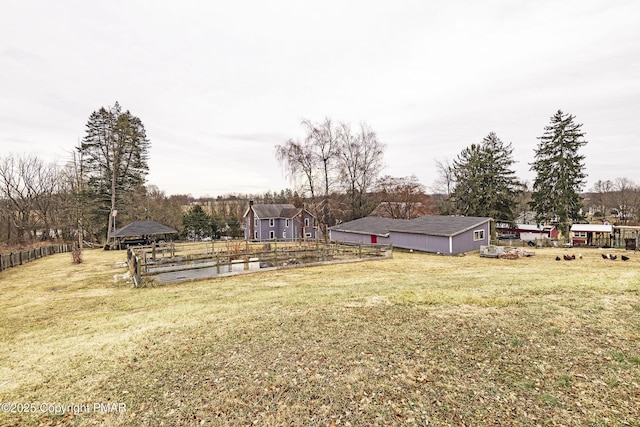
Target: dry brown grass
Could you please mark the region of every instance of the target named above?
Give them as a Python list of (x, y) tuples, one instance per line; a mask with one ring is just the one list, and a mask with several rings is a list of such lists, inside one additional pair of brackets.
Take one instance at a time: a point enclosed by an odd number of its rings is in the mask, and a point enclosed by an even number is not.
[(602, 260), (598, 250), (582, 250), (582, 260), (555, 262), (555, 256), (570, 253), (563, 249), (546, 249), (527, 259), (506, 260), (399, 253), (389, 260), (278, 271), (138, 290), (113, 283), (113, 274), (125, 272), (113, 264), (124, 259), (124, 252), (84, 251), (84, 264), (73, 264), (70, 254), (56, 255), (0, 274), (0, 402), (71, 405), (113, 402), (127, 404), (125, 413), (35, 414), (0, 413), (0, 425), (354, 425), (556, 425), (583, 426), (640, 425), (640, 253), (627, 262)]

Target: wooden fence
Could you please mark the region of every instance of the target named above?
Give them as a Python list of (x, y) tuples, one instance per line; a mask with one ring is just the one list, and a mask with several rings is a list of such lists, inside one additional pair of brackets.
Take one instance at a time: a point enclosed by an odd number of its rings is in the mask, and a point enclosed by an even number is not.
[(127, 251), (127, 261), (129, 269), (129, 274), (133, 279), (135, 287), (139, 287), (142, 284), (141, 271), (143, 268), (143, 264), (139, 256), (141, 253), (144, 257), (143, 251), (129, 248)]
[(58, 244), (54, 245), (44, 246), (1, 254), (0, 255), (0, 271), (27, 263), (46, 256), (70, 251), (70, 245), (66, 244)]
[(171, 273), (184, 272), (183, 278), (189, 278), (189, 271), (202, 270), (198, 277), (213, 277), (222, 274), (278, 267), (288, 267), (321, 262), (392, 257), (392, 249), (391, 245), (369, 245), (334, 242), (329, 244), (314, 242), (271, 242), (258, 244), (254, 243), (240, 246), (229, 246), (219, 245), (216, 249), (209, 244), (200, 246), (201, 250), (197, 251), (193, 244), (176, 244), (170, 243), (163, 247), (156, 246), (139, 248), (130, 248), (127, 255), (130, 273), (136, 287), (140, 285), (146, 276), (170, 277)]

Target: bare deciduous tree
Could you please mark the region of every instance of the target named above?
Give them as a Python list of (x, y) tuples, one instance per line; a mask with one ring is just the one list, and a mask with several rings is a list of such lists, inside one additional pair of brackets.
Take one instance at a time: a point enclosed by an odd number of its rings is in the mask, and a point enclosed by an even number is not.
[(593, 198), (592, 203), (604, 218), (609, 212), (611, 207), (611, 193), (613, 190), (613, 182), (610, 180), (602, 181), (604, 180), (599, 180), (594, 183), (592, 188)]
[(33, 171), (32, 180), (26, 182), (34, 196), (34, 211), (35, 215), (34, 220), (38, 226), (42, 231), (42, 239), (52, 237), (60, 238), (60, 225), (57, 220), (58, 207), (58, 196), (61, 192), (60, 172), (58, 168), (54, 163), (46, 164), (40, 161), (32, 163)]
[(84, 208), (85, 202), (83, 198), (84, 194), (85, 184), (82, 172), (82, 162), (79, 153), (74, 151), (70, 160), (62, 170), (60, 176), (60, 190), (58, 197), (60, 208), (58, 211), (60, 218), (59, 222), (68, 230), (66, 237), (70, 239), (72, 235), (77, 239), (77, 251), (82, 251), (85, 234), (91, 230), (90, 223), (84, 216), (85, 209)]
[(455, 204), (452, 199), (452, 194), (455, 187), (455, 172), (450, 160), (448, 158), (443, 160), (435, 160), (437, 178), (432, 187), (432, 192), (437, 199), (436, 202), (436, 206), (440, 214), (446, 215), (454, 213), (455, 209)]
[(333, 222), (336, 211), (343, 211), (334, 200), (329, 199), (336, 189), (347, 192), (349, 217), (357, 218), (366, 215), (372, 207), (367, 199), (369, 193), (373, 188), (383, 164), (382, 160), (384, 147), (371, 127), (363, 123), (355, 134), (347, 123), (335, 123), (327, 117), (323, 122), (315, 123), (309, 120), (302, 120), (302, 125), (306, 133), (304, 143), (291, 139), (276, 147), (276, 157), (283, 165), (293, 180), (300, 179), (304, 183), (298, 189), (305, 195), (309, 196), (306, 207), (317, 216), (323, 228)]
[(613, 185), (613, 191), (611, 195), (612, 206), (616, 213), (618, 221), (622, 224), (626, 224), (636, 216), (638, 212), (638, 208), (640, 204), (640, 189), (631, 179), (624, 177), (620, 178), (615, 178)]
[(451, 195), (455, 186), (455, 175), (453, 167), (449, 159), (439, 160), (435, 159), (437, 178), (433, 185), (432, 189), (434, 193), (442, 194), (447, 196)]
[(9, 242), (22, 243), (36, 239), (39, 233), (42, 238), (49, 238), (51, 230), (58, 230), (57, 226), (52, 227), (52, 220), (56, 215), (56, 200), (58, 192), (59, 173), (55, 164), (46, 164), (39, 158), (35, 156), (18, 156), (11, 154), (0, 161), (0, 193), (5, 202), (3, 206), (3, 215), (7, 222), (5, 238)]
[[(30, 191), (27, 182), (33, 181), (33, 169), (31, 165), (36, 162), (36, 157), (17, 157), (13, 155), (9, 155), (0, 161), (0, 182), (3, 197), (7, 200), (8, 218), (11, 225), (9, 232), (9, 241), (23, 243), (29, 239), (28, 233), (32, 227), (32, 218), (34, 199), (33, 195)], [(11, 231), (15, 231), (15, 235), (11, 235)]]
[(359, 218), (367, 215), (373, 207), (367, 197), (374, 185), (383, 166), (384, 144), (379, 141), (375, 132), (365, 123), (361, 124), (358, 133), (354, 135), (348, 124), (342, 123), (340, 129), (339, 171), (342, 185), (349, 199), (352, 218)]
[(313, 151), (313, 147), (307, 142), (301, 143), (292, 139), (288, 139), (283, 145), (276, 145), (276, 157), (288, 172), (291, 179), (295, 181), (301, 174), (304, 179), (304, 183), (301, 189), (313, 199), (316, 197), (316, 190), (317, 168), (316, 157)]
[(318, 124), (304, 119), (301, 124), (306, 133), (304, 143), (289, 138), (283, 145), (276, 146), (276, 157), (283, 165), (293, 180), (302, 179), (303, 185), (297, 189), (302, 190), (302, 194), (309, 196), (306, 207), (315, 214), (323, 228), (332, 223), (336, 204), (330, 201), (331, 193), (339, 189), (346, 190), (351, 198), (351, 215), (359, 217), (367, 210), (364, 198), (373, 185), (382, 166), (382, 156), (384, 148), (371, 128), (364, 123), (357, 134), (353, 134), (349, 125), (342, 123), (337, 124), (328, 118)]
[(407, 177), (393, 177), (388, 175), (381, 178), (377, 184), (377, 189), (380, 199), (380, 203), (377, 209), (381, 210), (377, 214), (387, 217), (399, 219), (411, 219), (431, 213), (431, 209), (428, 196), (425, 193), (425, 187), (419, 182), (418, 178), (414, 175)]
[(335, 170), (340, 148), (340, 134), (339, 127), (334, 124), (331, 119), (326, 118), (322, 123), (314, 123), (308, 120), (303, 120), (302, 125), (306, 130), (307, 134), (305, 142), (312, 150), (319, 166), (323, 188), (323, 195), (326, 199), (330, 195), (331, 189), (334, 185), (335, 177)]
[(608, 215), (613, 215), (619, 223), (626, 224), (636, 219), (640, 219), (640, 188), (633, 180), (625, 177), (619, 177), (613, 180), (599, 180), (595, 182), (592, 188), (592, 203), (605, 219)]

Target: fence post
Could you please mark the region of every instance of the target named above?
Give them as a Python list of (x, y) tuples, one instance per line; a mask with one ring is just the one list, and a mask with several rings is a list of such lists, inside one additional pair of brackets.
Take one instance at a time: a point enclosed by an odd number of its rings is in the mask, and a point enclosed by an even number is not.
[(134, 286), (139, 288), (141, 280), (140, 269), (140, 264), (138, 256), (134, 253), (134, 277), (133, 275), (134, 282)]
[(274, 246), (274, 264), (277, 268), (278, 262), (277, 248), (275, 248)]
[[(143, 248), (142, 252), (143, 256), (143, 261), (144, 273), (147, 273), (148, 271), (147, 267), (148, 263), (147, 258), (147, 254), (145, 250)], [(142, 272), (142, 269), (141, 270)]]

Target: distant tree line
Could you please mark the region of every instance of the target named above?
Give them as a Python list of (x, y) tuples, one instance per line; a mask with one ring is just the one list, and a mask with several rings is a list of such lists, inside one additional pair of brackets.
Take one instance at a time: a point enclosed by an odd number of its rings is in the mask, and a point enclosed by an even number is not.
[(640, 186), (636, 185), (630, 178), (620, 177), (613, 180), (598, 180), (592, 187), (589, 195), (592, 209), (592, 217), (602, 219), (612, 218), (618, 223), (625, 225), (640, 221)]

